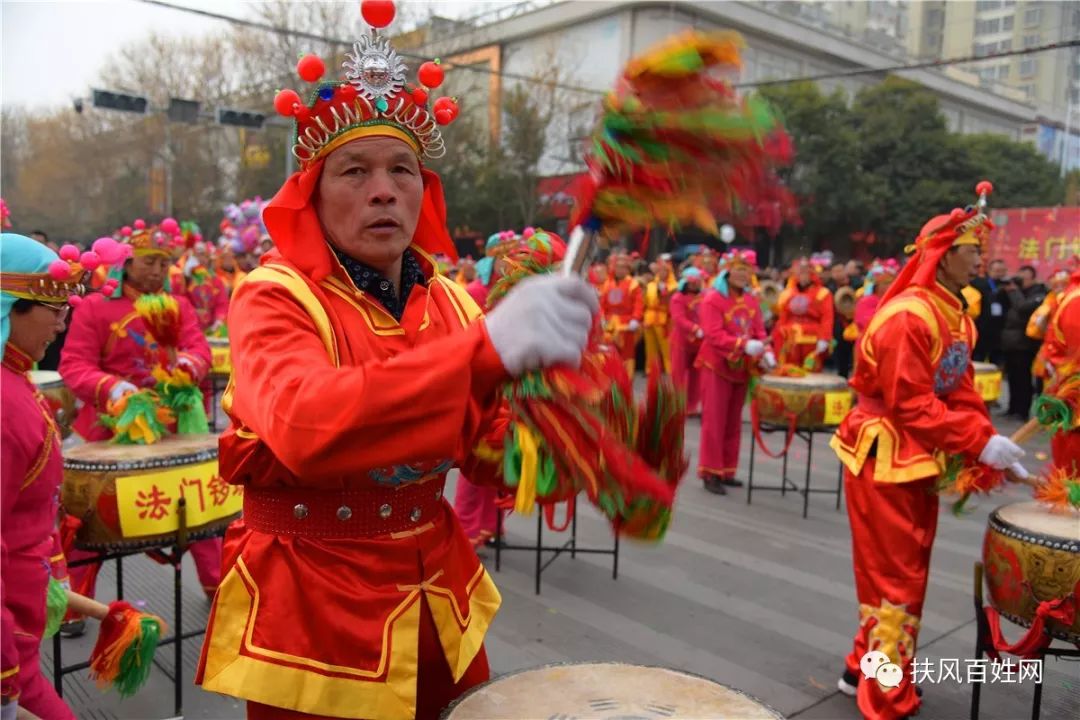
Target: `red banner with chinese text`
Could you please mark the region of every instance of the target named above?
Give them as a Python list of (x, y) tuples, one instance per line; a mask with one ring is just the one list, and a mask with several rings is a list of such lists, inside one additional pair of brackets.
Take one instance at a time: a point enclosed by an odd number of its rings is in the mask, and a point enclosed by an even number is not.
[(1000, 259), (1005, 261), (1010, 272), (1016, 272), (1021, 265), (1032, 265), (1037, 269), (1039, 278), (1045, 280), (1048, 275), (1065, 264), (1072, 255), (1080, 253), (1080, 207), (1059, 207), (1055, 208), (1029, 208), (991, 209), (990, 216), (996, 227), (991, 234), (984, 260)]

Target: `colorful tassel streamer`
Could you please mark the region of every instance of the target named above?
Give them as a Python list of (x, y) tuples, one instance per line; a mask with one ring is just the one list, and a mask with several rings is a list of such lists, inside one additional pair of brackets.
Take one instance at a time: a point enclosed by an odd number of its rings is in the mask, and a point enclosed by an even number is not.
[(116, 402), (110, 402), (107, 408), (109, 414), (101, 416), (101, 423), (114, 432), (112, 442), (119, 444), (137, 444), (148, 445), (157, 442), (167, 431), (167, 426), (174, 419), (170, 410), (160, 406), (157, 394), (151, 390), (145, 389), (124, 396)]
[(1068, 471), (1065, 467), (1053, 467), (1044, 480), (1036, 489), (1034, 495), (1036, 500), (1049, 506), (1053, 511), (1060, 512), (1072, 511), (1080, 513), (1080, 474)]
[[(180, 340), (181, 322), (179, 306), (177, 299), (169, 293), (142, 294), (135, 302), (134, 307), (135, 311), (144, 322), (148, 331), (161, 348), (175, 350), (179, 345)], [(161, 364), (169, 365), (168, 361)]]
[(47, 589), (46, 600), (46, 623), (43, 637), (49, 638), (55, 635), (58, 631), (68, 608), (68, 586), (54, 577), (50, 577)]
[(164, 627), (163, 621), (156, 616), (140, 613), (124, 601), (115, 601), (109, 605), (109, 612), (102, 621), (97, 640), (90, 657), (90, 673), (100, 689), (114, 687), (122, 698), (131, 697), (147, 681), (152, 665), (152, 660)]
[(957, 495), (961, 496), (951, 506), (952, 513), (959, 517), (964, 513), (968, 500), (973, 493), (986, 494), (1000, 486), (1005, 480), (1002, 472), (994, 470), (983, 464), (969, 461), (961, 455), (954, 455), (945, 460), (938, 458), (939, 465), (942, 469), (938, 479), (937, 488), (938, 494)]
[(151, 372), (158, 383), (156, 390), (163, 406), (169, 409), (176, 419), (178, 434), (209, 433), (209, 424), (205, 411), (203, 394), (194, 381), (191, 375), (181, 368), (175, 368), (170, 372), (159, 366)]

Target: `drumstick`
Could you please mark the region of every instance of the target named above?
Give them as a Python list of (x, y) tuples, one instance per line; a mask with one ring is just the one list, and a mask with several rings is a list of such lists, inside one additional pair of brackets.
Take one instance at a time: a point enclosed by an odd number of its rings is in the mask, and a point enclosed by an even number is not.
[(1010, 439), (1018, 445), (1022, 445), (1034, 437), (1040, 431), (1041, 427), (1038, 418), (1031, 418), (1012, 435)]
[(1022, 477), (1018, 475), (1011, 469), (1006, 469), (1004, 472), (1006, 479), (1012, 482), (1026, 485), (1033, 488), (1038, 488), (1041, 484), (1035, 476)]
[(77, 614), (88, 616), (100, 621), (107, 617), (109, 610), (108, 606), (100, 602), (70, 590), (67, 590), (69, 610)]
[(562, 274), (567, 277), (573, 275), (583, 275), (586, 268), (591, 258), (595, 243), (593, 234), (586, 232), (582, 226), (578, 225), (572, 231), (569, 239), (565, 256), (562, 265)]

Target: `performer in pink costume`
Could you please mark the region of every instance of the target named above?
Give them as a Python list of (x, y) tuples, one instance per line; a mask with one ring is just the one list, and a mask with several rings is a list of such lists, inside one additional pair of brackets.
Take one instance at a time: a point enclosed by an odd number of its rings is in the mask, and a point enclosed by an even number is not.
[[(137, 389), (156, 385), (151, 372), (156, 363), (156, 344), (133, 305), (141, 294), (162, 292), (170, 261), (167, 236), (157, 228), (140, 229), (124, 240), (133, 247), (133, 257), (126, 262), (117, 288), (110, 296), (95, 294), (87, 297), (73, 314), (59, 369), (65, 384), (84, 404), (72, 427), (87, 441), (109, 440), (113, 433), (98, 420), (108, 404)], [(177, 296), (181, 318), (181, 330), (176, 362), (199, 381), (207, 375), (211, 362), (209, 346), (200, 328), (193, 308), (185, 297)], [(194, 543), (188, 548), (195, 560), (201, 584), (208, 596), (212, 596), (220, 579), (221, 539), (213, 538)], [(99, 565), (85, 565), (71, 569), (72, 586), (75, 591), (91, 598), (95, 596), (96, 578)], [(69, 561), (89, 558), (93, 554), (67, 548)], [(82, 628), (72, 623), (61, 630), (66, 634), (78, 634)]]
[(702, 388), (702, 423), (699, 456), (699, 474), (707, 490), (716, 494), (726, 494), (725, 486), (737, 487), (744, 484), (733, 477), (737, 469), (740, 444), (742, 412), (752, 371), (755, 364), (767, 370), (776, 366), (776, 359), (768, 343), (760, 301), (747, 290), (757, 260), (754, 252), (735, 250), (725, 254), (712, 291), (702, 301), (699, 315), (704, 337), (696, 361)]
[(2, 718), (22, 717), (22, 710), (49, 720), (74, 720), (75, 716), (41, 672), (39, 652), (46, 625), (46, 597), (51, 576), (66, 584), (67, 572), (56, 529), (59, 490), (63, 477), (60, 434), (48, 405), (27, 374), (63, 328), (68, 314), (67, 297), (80, 292), (85, 272), (74, 267), (68, 280), (58, 280), (47, 270), (60, 261), (56, 253), (26, 236), (5, 233), (0, 238), (0, 292), (2, 367), (0, 371), (0, 506), (0, 595), (2, 607), (0, 653), (0, 695), (3, 703)]
[(703, 333), (698, 320), (698, 311), (702, 297), (702, 272), (694, 267), (687, 267), (682, 272), (676, 293), (671, 297), (669, 309), (671, 320), (670, 338), (672, 375), (676, 385), (687, 392), (687, 412), (691, 415), (700, 414), (700, 399), (699, 374), (694, 364), (700, 346)]
[(184, 274), (185, 286), (182, 290), (194, 309), (198, 324), (203, 333), (210, 335), (214, 334), (225, 324), (229, 305), (229, 291), (224, 281), (215, 271), (212, 255), (213, 246), (204, 241), (198, 241), (193, 247), (191, 255), (185, 263)]

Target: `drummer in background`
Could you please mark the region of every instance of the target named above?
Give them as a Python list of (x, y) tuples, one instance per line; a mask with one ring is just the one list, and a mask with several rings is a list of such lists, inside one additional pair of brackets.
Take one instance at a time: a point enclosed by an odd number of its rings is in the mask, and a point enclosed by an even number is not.
[[(1043, 353), (1048, 368), (1048, 376), (1053, 379), (1064, 373), (1080, 374), (1080, 255), (1075, 255), (1071, 261), (1072, 271), (1069, 277), (1069, 282), (1048, 324)], [(1052, 437), (1051, 446), (1054, 463), (1057, 467), (1072, 468), (1073, 472), (1080, 474), (1080, 417), (1074, 419), (1074, 427), (1070, 430), (1058, 432)]]
[(671, 373), (671, 352), (668, 338), (671, 324), (669, 308), (670, 301), (679, 283), (672, 270), (670, 255), (662, 255), (655, 264), (655, 277), (646, 284), (644, 302), (644, 321), (645, 361), (647, 369), (652, 367), (654, 363), (659, 362), (663, 372)]
[(184, 265), (184, 293), (194, 309), (199, 326), (203, 333), (209, 336), (218, 334), (225, 324), (229, 302), (229, 291), (224, 281), (215, 271), (214, 257), (215, 249), (214, 245), (199, 238), (193, 244)]
[(0, 344), (3, 359), (0, 371), (0, 516), (0, 604), (2, 608), (0, 650), (0, 716), (5, 720), (31, 715), (52, 720), (74, 720), (75, 716), (41, 672), (39, 652), (46, 623), (46, 599), (50, 576), (67, 583), (67, 569), (56, 530), (59, 490), (63, 477), (60, 435), (49, 407), (29, 378), (28, 373), (63, 329), (69, 312), (68, 297), (83, 293), (81, 271), (59, 282), (48, 270), (60, 260), (55, 252), (27, 237), (6, 232), (0, 236)]
[(626, 365), (627, 373), (632, 377), (634, 373), (636, 348), (644, 313), (644, 299), (642, 287), (632, 275), (632, 258), (623, 252), (612, 256), (610, 262), (612, 274), (600, 289), (600, 303), (604, 321), (605, 331)]
[[(297, 93), (284, 89), (276, 105), (296, 120), (300, 170), (289, 177), (262, 214), (277, 247), (242, 284), (229, 312), (233, 387), (223, 403), (232, 423), (220, 442), (220, 467), (226, 481), (244, 486), (244, 516), (227, 531), (224, 580), (214, 601), (196, 679), (203, 689), (245, 699), (250, 720), (349, 717), (392, 720), (437, 718), (443, 707), (490, 675), (482, 640), (502, 600), (442, 495), (447, 470), (459, 464), (472, 481), (500, 484), (502, 460), (493, 449), (505, 435), (500, 388), (512, 377), (547, 366), (580, 362), (597, 308), (596, 294), (582, 279), (551, 274), (522, 280), (484, 317), (466, 290), (436, 271), (434, 254), (457, 255), (447, 230), (441, 180), (423, 163), (446, 150), (429, 110), (405, 91), (386, 98), (387, 87), (368, 84), (366, 72), (341, 85), (333, 71), (308, 106), (284, 102)], [(334, 121), (346, 107), (361, 114), (360, 122), (342, 127)], [(358, 102), (360, 91), (377, 95), (378, 103)], [(380, 63), (394, 59), (375, 49)]]
[[(113, 434), (100, 421), (100, 415), (107, 412), (107, 405), (140, 388), (154, 387), (156, 382), (151, 373), (157, 362), (152, 339), (133, 305), (142, 294), (162, 293), (171, 260), (172, 237), (155, 227), (144, 227), (121, 239), (134, 248), (122, 271), (112, 273), (119, 284), (110, 297), (98, 292), (87, 296), (73, 314), (60, 366), (63, 382), (83, 404), (73, 425), (75, 431), (86, 441), (108, 440)], [(207, 376), (211, 362), (209, 346), (199, 327), (194, 309), (185, 297), (177, 295), (182, 325), (176, 363), (199, 381)], [(221, 539), (215, 538), (195, 542), (190, 547), (203, 588), (208, 597), (212, 596), (220, 579)], [(98, 565), (74, 567), (71, 573), (74, 591), (94, 598)], [(82, 634), (82, 619), (74, 618), (60, 630), (66, 637)], [(71, 561), (93, 556), (80, 551), (68, 551)]]
[(862, 295), (856, 302), (853, 323), (845, 329), (845, 335), (853, 344), (865, 332), (873, 316), (880, 304), (881, 299), (889, 288), (899, 272), (900, 268), (896, 260), (890, 258), (885, 261), (875, 261), (868, 272), (862, 288)]
[[(916, 714), (921, 704), (909, 672), (915, 653), (938, 514), (939, 453), (963, 463), (966, 471), (1012, 470), (1026, 477), (1019, 463), (1024, 451), (1005, 436), (996, 434), (986, 408), (974, 386), (971, 356), (975, 333), (973, 320), (966, 314), (961, 289), (973, 279), (980, 258), (980, 245), (993, 227), (982, 208), (990, 183), (980, 183), (980, 205), (930, 219), (908, 251), (915, 253), (882, 298), (881, 303), (857, 345), (855, 372), (850, 384), (857, 394), (857, 402), (830, 443), (844, 465), (847, 507), (852, 536), (854, 570), (859, 608), (859, 626), (838, 689), (857, 698), (859, 711), (870, 720), (892, 720)], [(859, 659), (869, 650), (879, 650), (902, 669), (900, 687), (886, 688), (875, 679), (863, 680)]]
[(682, 270), (677, 289), (670, 302), (670, 310), (671, 318), (669, 339), (671, 348), (672, 376), (677, 387), (686, 393), (687, 415), (700, 415), (700, 386), (698, 370), (694, 366), (704, 332), (699, 323), (699, 311), (702, 295), (702, 275), (699, 269), (691, 265)]
[(711, 292), (706, 294), (701, 303), (699, 314), (703, 338), (695, 364), (700, 376), (702, 399), (702, 419), (699, 455), (699, 475), (707, 491), (721, 495), (726, 494), (726, 487), (738, 487), (744, 484), (734, 477), (737, 470), (741, 435), (742, 414), (751, 375), (758, 369), (767, 371), (776, 367), (777, 363), (765, 331), (763, 314), (757, 298), (748, 290), (756, 264), (756, 254), (751, 250), (732, 250), (724, 255)]
[(822, 283), (815, 268), (807, 258), (801, 258), (794, 264), (785, 289), (781, 294), (778, 304), (778, 318), (773, 331), (773, 345), (777, 347), (779, 365), (803, 368), (811, 372), (820, 372), (824, 361), (828, 355), (834, 328), (834, 311), (832, 294)]

